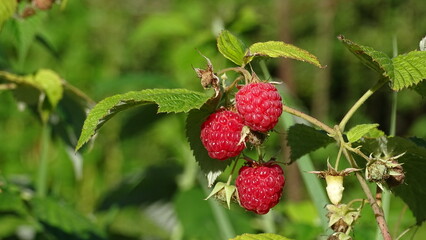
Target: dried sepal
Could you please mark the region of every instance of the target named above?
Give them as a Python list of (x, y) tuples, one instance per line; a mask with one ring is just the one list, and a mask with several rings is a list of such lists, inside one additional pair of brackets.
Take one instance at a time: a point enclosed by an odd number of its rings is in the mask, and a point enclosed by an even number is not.
[(220, 93), (219, 78), (214, 72), (212, 63), (211, 63), (210, 59), (209, 59), (203, 55), (202, 55), (207, 61), (207, 67), (206, 69), (194, 68), (194, 69), (201, 81), (201, 84), (204, 89), (212, 88), (215, 90), (215, 94), (216, 98)]
[(382, 190), (386, 185), (390, 188), (397, 186), (403, 183), (405, 178), (404, 170), (403, 169), (402, 164), (396, 160), (406, 153), (403, 153), (396, 156), (390, 156), (387, 154), (374, 156), (374, 157), (370, 156), (370, 160), (367, 164), (365, 171), (366, 179), (371, 182), (375, 182)]

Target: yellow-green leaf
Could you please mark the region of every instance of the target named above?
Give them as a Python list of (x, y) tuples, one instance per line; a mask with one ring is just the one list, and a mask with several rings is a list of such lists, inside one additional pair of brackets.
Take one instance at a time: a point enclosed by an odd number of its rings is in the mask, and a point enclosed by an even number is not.
[(375, 129), (380, 125), (378, 124), (362, 124), (355, 126), (348, 131), (347, 134), (348, 141), (352, 143), (357, 141)]
[(278, 41), (269, 41), (267, 42), (262, 42), (256, 43), (250, 46), (246, 53), (244, 58), (245, 64), (249, 63), (254, 57), (258, 56), (262, 56), (274, 58), (280, 57), (293, 59), (309, 63), (314, 65), (318, 67), (322, 67), (317, 57), (305, 50), (297, 47), (293, 45)]
[(276, 234), (268, 233), (264, 233), (260, 234), (243, 234), (229, 240), (290, 240), (290, 239)]
[(244, 65), (244, 57), (246, 49), (244, 43), (235, 36), (228, 31), (227, 30), (223, 30), (220, 34), (217, 39), (217, 46), (219, 51), (222, 55), (236, 64), (240, 66)]
[(17, 8), (17, 0), (1, 0), (0, 3), (0, 30), (1, 30), (3, 23), (11, 17), (15, 12)]

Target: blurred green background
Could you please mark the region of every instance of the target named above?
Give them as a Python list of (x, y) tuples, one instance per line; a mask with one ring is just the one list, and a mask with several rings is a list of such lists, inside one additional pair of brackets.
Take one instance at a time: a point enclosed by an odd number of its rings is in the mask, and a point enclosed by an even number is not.
[[(287, 90), (305, 111), (332, 125), (339, 121), (352, 104), (378, 79), (378, 75), (364, 66), (346, 50), (336, 37), (340, 34), (359, 43), (393, 55), (395, 45), (399, 54), (417, 49), (419, 41), (426, 35), (426, 8), (421, 0), (396, 1), (302, 0), (297, 1), (267, 0), (200, 1), (194, 0), (129, 0), (123, 1), (101, 0), (69, 0), (63, 9), (57, 3), (49, 11), (37, 11), (35, 15), (24, 19), (18, 17), (5, 23), (0, 36), (0, 70), (20, 74), (30, 74), (42, 68), (52, 69), (67, 81), (83, 91), (96, 102), (115, 94), (150, 88), (184, 88), (203, 91), (192, 67), (205, 68), (206, 62), (200, 53), (208, 57), (216, 70), (232, 66), (231, 62), (221, 56), (216, 47), (216, 35), (226, 28), (249, 44), (260, 41), (277, 40), (291, 43), (316, 55), (327, 68), (320, 69), (305, 63), (286, 60), (268, 60), (267, 64), (274, 79), (283, 81)], [(214, 201), (204, 201), (209, 191), (189, 148), (185, 135), (185, 114), (170, 115), (156, 114), (156, 106), (144, 106), (121, 113), (102, 128), (93, 144), (75, 155), (71, 148), (57, 137), (49, 140), (48, 194), (94, 222), (109, 239), (222, 239), (244, 233), (275, 232), (294, 239), (318, 239), (325, 236), (316, 211), (295, 166), (286, 167), (287, 185), (281, 202), (271, 214), (260, 217), (244, 211), (235, 205), (228, 211)], [(29, 194), (33, 194), (39, 164), (42, 127), (31, 113), (22, 109), (9, 91), (0, 90), (0, 180), (20, 186)], [(426, 120), (425, 101), (411, 89), (398, 94), (397, 135), (426, 137)], [(388, 132), (391, 95), (389, 90), (381, 90), (368, 101), (349, 124), (378, 122), (381, 130)], [(3, 212), (0, 208), (0, 239), (44, 239), (33, 219)], [(394, 238), (416, 222), (411, 213), (398, 198), (392, 198), (389, 225)], [(359, 224), (354, 229), (355, 239), (374, 239), (376, 227), (371, 211), (367, 205)], [(318, 169), (324, 168), (327, 157), (334, 158), (337, 153), (334, 145), (312, 153), (312, 160)], [(271, 152), (284, 162), (287, 157), (282, 133), (269, 140)], [(346, 184), (345, 201), (364, 196), (354, 180)], [(414, 229), (401, 239), (425, 239), (426, 227), (420, 227), (414, 235)], [(66, 239), (52, 233), (48, 239)], [(13, 28), (13, 21), (20, 21), (21, 28)], [(253, 66), (257, 72), (262, 73), (256, 61)], [(279, 126), (281, 133), (288, 126)]]

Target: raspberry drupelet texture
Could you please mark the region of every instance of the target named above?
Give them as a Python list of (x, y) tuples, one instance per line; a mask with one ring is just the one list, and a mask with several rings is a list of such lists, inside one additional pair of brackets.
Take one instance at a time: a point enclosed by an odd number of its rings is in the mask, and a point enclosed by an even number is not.
[(212, 114), (204, 121), (201, 127), (201, 138), (202, 142), (208, 153), (211, 158), (222, 160), (237, 156), (243, 151), (245, 147), (245, 143), (240, 141), (241, 137), (241, 133), (244, 125), (242, 117), (238, 113), (222, 109)]
[(236, 186), (239, 196), (241, 206), (250, 211), (260, 214), (267, 214), (271, 208), (278, 204), (282, 194), (282, 190), (285, 184), (285, 179), (281, 167), (276, 164), (266, 164), (259, 166), (244, 166), (240, 169), (239, 174), (236, 180)]
[(264, 83), (261, 82), (257, 83), (251, 83), (241, 88), (236, 94), (236, 107), (238, 111), (244, 119), (245, 125), (249, 126), (252, 130), (262, 132), (267, 132), (275, 127), (282, 112), (282, 100), (275, 86), (270, 83)]

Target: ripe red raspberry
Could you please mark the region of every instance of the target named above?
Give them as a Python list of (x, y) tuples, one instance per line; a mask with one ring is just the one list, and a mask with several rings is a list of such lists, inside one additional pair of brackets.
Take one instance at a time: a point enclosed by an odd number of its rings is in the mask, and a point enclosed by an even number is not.
[(252, 130), (262, 132), (267, 132), (275, 127), (282, 112), (282, 99), (274, 85), (270, 83), (251, 83), (241, 88), (236, 94), (236, 107), (238, 111), (244, 119), (245, 125), (249, 126)]
[(240, 169), (239, 174), (236, 180), (236, 187), (238, 191), (241, 206), (247, 210), (252, 211), (258, 214), (265, 214), (279, 202), (285, 182), (285, 179), (281, 167), (276, 164), (267, 164), (262, 165), (244, 166)]
[(238, 113), (222, 109), (210, 115), (201, 126), (201, 139), (204, 146), (207, 150), (210, 157), (215, 159), (224, 160), (228, 158), (238, 156), (245, 147), (244, 142), (240, 142), (241, 137), (241, 133), (244, 125), (242, 117)]

